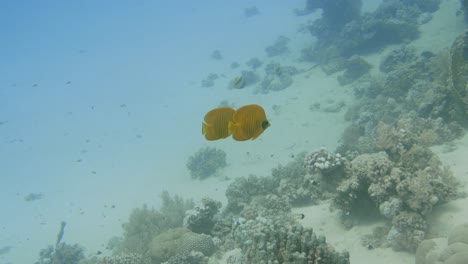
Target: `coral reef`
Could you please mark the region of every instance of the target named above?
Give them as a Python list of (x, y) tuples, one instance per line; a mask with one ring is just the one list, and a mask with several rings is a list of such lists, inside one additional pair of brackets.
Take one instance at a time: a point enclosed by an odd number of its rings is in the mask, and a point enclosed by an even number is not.
[(200, 252), (196, 251), (191, 251), (191, 252), (178, 255), (174, 256), (170, 258), (165, 262), (161, 263), (164, 264), (207, 264), (208, 262), (208, 258)]
[[(341, 167), (335, 163), (327, 165), (329, 169), (325, 168), (326, 159), (321, 166), (321, 158), (323, 153), (310, 154), (309, 159), (304, 164), (304, 158), (305, 154), (296, 155), (295, 159), (284, 166), (280, 165), (272, 170), (272, 177), (262, 177), (252, 176), (238, 178), (227, 187), (226, 194), (228, 203), (224, 213), (244, 214), (244, 217), (249, 218), (267, 215), (270, 211), (289, 212), (290, 205), (302, 205), (316, 202), (320, 199), (330, 197), (327, 191), (333, 189), (334, 173), (339, 174)], [(318, 170), (313, 173), (306, 173), (313, 166), (318, 166), (323, 167), (322, 173), (318, 173)], [(333, 161), (329, 160), (328, 162), (334, 162), (341, 159), (339, 155), (329, 154), (334, 156)], [(318, 160), (313, 162), (314, 157)]]
[(451, 58), (451, 73), (453, 85), (453, 91), (457, 93), (465, 107), (465, 118), (468, 113), (468, 30), (463, 33), (455, 40), (453, 44), (450, 52)]
[(368, 73), (372, 67), (369, 63), (362, 58), (362, 57), (354, 55), (350, 58), (346, 60), (344, 64), (345, 72), (337, 77), (337, 79), (340, 85), (344, 85), (349, 84), (353, 82), (364, 75)]
[(247, 220), (255, 219), (260, 216), (261, 217), (265, 217), (273, 215), (282, 215), (287, 216), (291, 211), (291, 206), (287, 199), (273, 194), (267, 194), (269, 195), (255, 197), (250, 204), (246, 205), (241, 212), (240, 216)]
[(122, 254), (117, 256), (105, 257), (100, 260), (99, 264), (151, 264), (151, 261), (149, 257), (144, 256), (140, 254)]
[[(406, 63), (399, 59), (400, 55), (404, 57), (414, 57), (406, 50), (393, 52), (387, 57), (390, 64), (384, 63), (386, 70), (390, 70), (384, 78), (361, 78), (353, 84), (355, 94), (359, 99), (357, 103), (349, 108), (346, 117), (352, 124), (354, 131), (359, 131), (359, 141), (374, 137), (374, 130), (393, 129), (394, 133), (386, 133), (386, 136), (397, 138), (405, 137), (403, 144), (411, 144), (416, 143), (427, 146), (443, 143), (461, 137), (464, 133), (462, 126), (468, 125), (466, 106), (463, 100), (462, 90), (455, 89), (452, 82), (452, 56), (445, 52), (431, 56), (422, 56)], [(382, 146), (382, 138), (377, 138), (378, 149), (369, 146), (369, 142), (348, 143), (347, 147), (362, 152), (393, 148), (393, 152), (398, 152), (395, 145), (386, 147)], [(382, 122), (388, 124), (396, 124), (398, 129), (389, 128), (378, 124)], [(454, 68), (463, 69), (464, 65), (460, 59)], [(459, 70), (459, 75), (464, 76), (468, 71)], [(396, 143), (388, 138), (386, 144)], [(459, 52), (452, 52), (452, 54), (462, 54)]]
[(211, 58), (215, 60), (221, 60), (222, 58), (221, 52), (218, 50), (214, 50), (211, 54)]
[(186, 211), (183, 226), (189, 229), (193, 232), (198, 233), (211, 234), (211, 230), (215, 224), (214, 220), (214, 216), (218, 213), (222, 205), (221, 202), (206, 197), (201, 200), (200, 204), (196, 205), (194, 209)]
[(464, 14), (465, 20), (468, 24), (468, 0), (460, 0), (461, 4), (461, 9)]
[(245, 17), (249, 18), (250, 17), (256, 16), (256, 15), (260, 14), (260, 13), (259, 9), (255, 6), (251, 6), (253, 7), (249, 7), (244, 9), (244, 13)]
[(227, 187), (226, 194), (228, 201), (225, 211), (227, 212), (236, 214), (240, 212), (245, 206), (251, 202), (254, 196), (263, 195), (270, 193), (275, 189), (278, 184), (275, 180), (270, 177), (258, 177), (253, 175), (249, 175), (251, 176), (237, 178)]
[(320, 179), (315, 175), (307, 173), (307, 164), (304, 164), (305, 154), (296, 155), (296, 158), (285, 166), (280, 165), (276, 168), (272, 170), (272, 177), (279, 183), (277, 189), (277, 194), (293, 205), (297, 206), (316, 202), (324, 197), (325, 188), (320, 185)]
[(246, 62), (246, 65), (250, 67), (254, 70), (255, 70), (261, 66), (262, 66), (263, 62), (259, 59), (255, 57), (254, 57), (250, 59)]
[(291, 85), (293, 81), (290, 75), (276, 75), (270, 74), (265, 77), (256, 91), (258, 93), (265, 93), (265, 94), (271, 91), (279, 91), (285, 89)]
[(293, 82), (292, 76), (300, 72), (295, 67), (289, 66), (282, 66), (278, 63), (273, 62), (266, 65), (265, 69), (266, 75), (259, 86), (256, 88), (255, 93), (263, 93), (265, 94), (271, 91), (277, 91), (285, 89), (289, 87)]
[[(345, 225), (352, 226), (356, 217), (363, 213), (362, 208), (369, 209), (365, 214), (381, 215), (392, 220), (392, 227), (387, 236), (387, 242), (396, 250), (407, 250), (414, 251), (419, 243), (424, 239), (427, 226), (425, 218), (431, 211), (433, 207), (458, 197), (456, 190), (456, 180), (448, 169), (442, 167), (440, 162), (430, 150), (419, 145), (407, 146), (400, 141), (402, 137), (396, 140), (401, 143), (396, 145), (401, 154), (394, 156), (394, 161), (384, 152), (358, 155), (348, 163), (345, 163), (346, 179), (341, 182), (337, 189), (338, 193), (334, 199), (334, 206), (342, 209), (342, 220)], [(378, 208), (378, 210), (372, 210), (368, 208)]]
[(124, 232), (122, 241), (116, 245), (115, 250), (117, 252), (127, 253), (146, 254), (149, 244), (154, 236), (169, 229), (182, 226), (184, 216), (186, 211), (193, 208), (193, 202), (190, 200), (184, 200), (176, 195), (172, 199), (168, 192), (163, 192), (161, 197), (162, 199), (162, 205), (159, 211), (144, 205), (140, 208), (133, 209), (127, 222), (123, 224), (123, 228)]
[(381, 72), (383, 72), (387, 73), (397, 69), (398, 68), (402, 65), (407, 64), (417, 59), (416, 52), (414, 48), (404, 45), (392, 51), (383, 58), (380, 63), (379, 68)]
[(202, 87), (206, 87), (206, 88), (214, 86), (214, 81), (218, 79), (218, 74), (214, 73), (210, 73), (206, 78), (202, 80)]
[(208, 235), (194, 233), (187, 229), (183, 228), (176, 228), (174, 229), (170, 229), (154, 237), (152, 241), (149, 245), (148, 254), (152, 260), (159, 263), (162, 262), (167, 261), (172, 257), (188, 254), (193, 251), (201, 252), (205, 256), (209, 256), (213, 254), (216, 248), (212, 238)]
[(192, 178), (197, 179), (204, 179), (211, 176), (217, 172), (218, 170), (227, 166), (226, 159), (226, 153), (222, 150), (210, 147), (206, 147), (198, 150), (195, 154), (189, 157), (186, 165), (190, 172)]
[(415, 251), (417, 247), (424, 239), (426, 231), (428, 225), (421, 215), (413, 212), (403, 211), (394, 217), (392, 223), (392, 227), (389, 232), (387, 236), (387, 242), (391, 245), (394, 250), (406, 250)]
[(238, 62), (235, 61), (231, 63), (230, 67), (231, 69), (235, 69), (241, 66), (240, 65)]
[(368, 234), (361, 237), (361, 244), (368, 249), (374, 249), (379, 247), (383, 245), (385, 245), (386, 238), (388, 233), (390, 229), (388, 226), (378, 226), (373, 229), (371, 234)]
[(34, 264), (61, 264), (65, 263), (70, 264), (78, 264), (85, 259), (84, 253), (84, 249), (80, 246), (78, 244), (70, 245), (61, 241), (63, 237), (66, 224), (66, 222), (62, 221), (58, 235), (56, 241), (55, 246), (50, 245), (46, 248), (41, 250), (39, 254), (39, 260)]
[(418, 20), (422, 21), (438, 8), (439, 1), (407, 1), (393, 0), (383, 1), (374, 12), (360, 15), (361, 1), (355, 0), (314, 1), (309, 0), (305, 10), (299, 13), (308, 13), (318, 8), (323, 10), (322, 18), (314, 21), (306, 27), (311, 34), (317, 38), (317, 43), (312, 47), (306, 47), (303, 51), (303, 59), (318, 62), (324, 71), (328, 74), (344, 69), (345, 59), (354, 55), (365, 54), (376, 51), (388, 45), (403, 43), (413, 40), (418, 37)]
[[(322, 30), (316, 32), (328, 32), (326, 33), (338, 32), (349, 22), (355, 19), (359, 18), (362, 5), (362, 1), (360, 0), (307, 0), (305, 8), (302, 10), (296, 9), (294, 12), (298, 15), (304, 15), (309, 14), (318, 9), (322, 9), (322, 18), (315, 22), (317, 28), (322, 28)], [(324, 37), (321, 34), (320, 37)]]
[(232, 79), (229, 83), (229, 88), (232, 89), (242, 89), (246, 86), (254, 84), (259, 81), (258, 80), (258, 76), (252, 71), (242, 71), (240, 76), (237, 76)]
[(287, 219), (280, 217), (257, 217), (256, 219), (240, 222), (237, 229), (233, 233), (235, 241), (239, 244), (243, 254), (247, 263), (312, 263), (343, 264), (349, 263), (349, 254), (346, 252), (340, 253), (335, 251), (333, 247), (326, 243), (325, 237), (321, 236), (317, 237), (315, 233), (310, 229), (304, 228), (298, 224), (290, 223)]
[(417, 248), (415, 262), (417, 264), (430, 264), (434, 263), (445, 264), (457, 264), (468, 263), (468, 224), (463, 224), (458, 226), (457, 226), (452, 230), (447, 238), (435, 238), (422, 241)]
[(333, 174), (337, 170), (343, 168), (346, 159), (338, 153), (334, 154), (328, 152), (324, 147), (319, 150), (305, 155), (304, 160), (304, 165), (310, 175), (316, 173), (326, 177)]
[(281, 37), (278, 37), (274, 44), (265, 48), (265, 52), (266, 52), (268, 57), (272, 57), (281, 55), (287, 53), (289, 50), (287, 46), (289, 40), (288, 38), (284, 36), (279, 36)]

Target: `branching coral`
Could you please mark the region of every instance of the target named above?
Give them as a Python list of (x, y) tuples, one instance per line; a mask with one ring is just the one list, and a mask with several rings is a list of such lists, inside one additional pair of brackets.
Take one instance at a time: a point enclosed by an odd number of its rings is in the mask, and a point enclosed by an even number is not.
[(211, 176), (217, 172), (218, 170), (227, 166), (226, 159), (226, 153), (222, 150), (210, 147), (206, 147), (199, 150), (192, 156), (190, 156), (188, 160), (186, 165), (190, 172), (192, 178), (199, 179), (204, 179)]
[(148, 245), (154, 236), (168, 229), (182, 226), (185, 211), (193, 208), (193, 202), (190, 200), (184, 200), (176, 195), (171, 197), (168, 192), (163, 192), (162, 197), (162, 205), (160, 210), (157, 210), (144, 205), (140, 208), (133, 209), (127, 222), (123, 224), (124, 233), (123, 238), (115, 250), (119, 252), (127, 253), (146, 254), (148, 249)]

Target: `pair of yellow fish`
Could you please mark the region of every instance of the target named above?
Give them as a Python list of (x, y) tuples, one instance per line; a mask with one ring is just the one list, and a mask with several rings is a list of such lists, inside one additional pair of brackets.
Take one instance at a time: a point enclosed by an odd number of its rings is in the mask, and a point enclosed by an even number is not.
[(202, 133), (206, 139), (211, 141), (226, 138), (232, 135), (233, 139), (238, 141), (253, 140), (262, 134), (270, 125), (266, 117), (265, 110), (260, 106), (255, 104), (243, 106), (236, 110), (230, 107), (222, 107), (216, 108), (208, 112), (205, 116), (202, 125)]

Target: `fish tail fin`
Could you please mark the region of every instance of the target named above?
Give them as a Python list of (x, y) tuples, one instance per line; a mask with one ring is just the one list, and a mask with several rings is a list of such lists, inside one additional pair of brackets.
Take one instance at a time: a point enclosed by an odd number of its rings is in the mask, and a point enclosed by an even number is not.
[(238, 125), (231, 121), (229, 121), (228, 126), (228, 131), (230, 135), (233, 134), (234, 131)]

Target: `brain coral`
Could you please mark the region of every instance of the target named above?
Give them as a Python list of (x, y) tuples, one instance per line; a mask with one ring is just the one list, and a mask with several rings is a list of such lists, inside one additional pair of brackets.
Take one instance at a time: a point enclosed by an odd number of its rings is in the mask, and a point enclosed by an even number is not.
[(209, 256), (213, 254), (215, 250), (215, 245), (211, 237), (211, 236), (203, 234), (198, 234), (191, 232), (184, 234), (180, 240), (180, 242), (177, 247), (177, 252), (182, 253), (188, 253), (192, 251), (202, 252), (205, 256)]
[(193, 251), (202, 252), (205, 256), (209, 256), (215, 252), (215, 245), (212, 239), (209, 235), (201, 234), (196, 234), (185, 228), (174, 228), (162, 233), (154, 238), (149, 247), (148, 253), (154, 261), (159, 262), (166, 261), (172, 257), (179, 255), (187, 254)]

